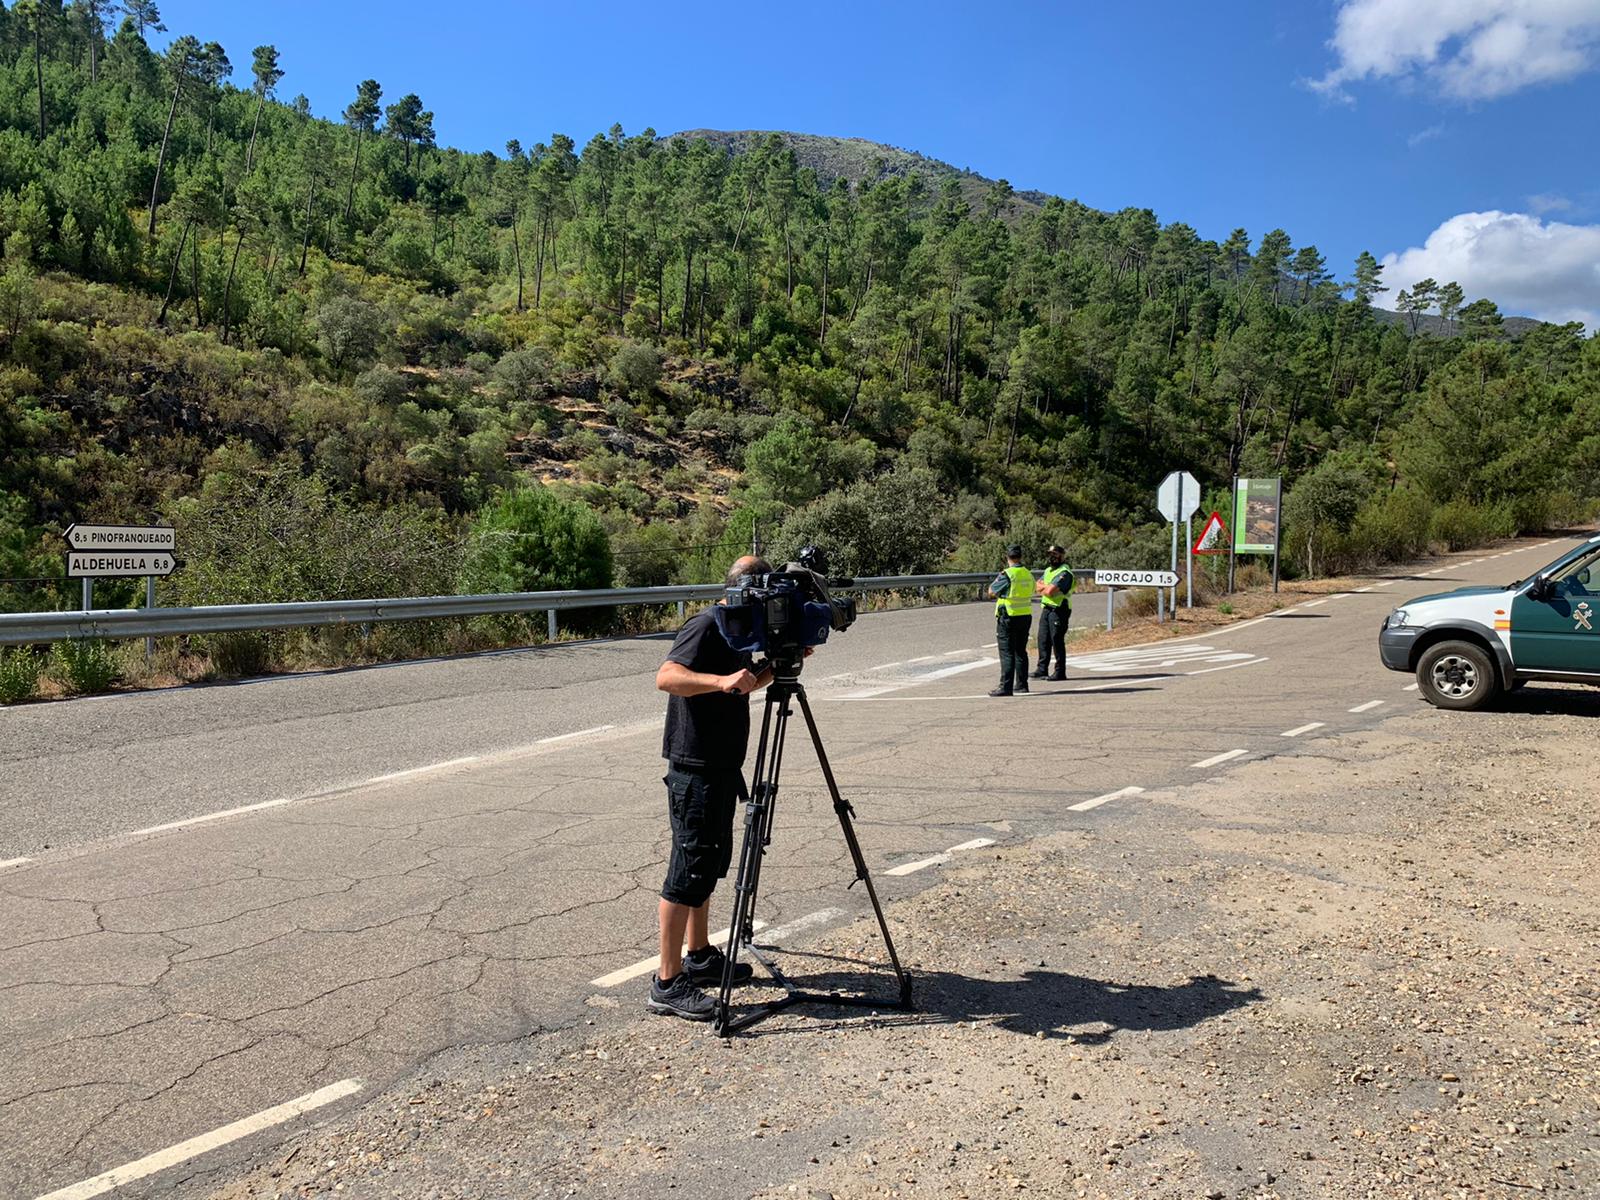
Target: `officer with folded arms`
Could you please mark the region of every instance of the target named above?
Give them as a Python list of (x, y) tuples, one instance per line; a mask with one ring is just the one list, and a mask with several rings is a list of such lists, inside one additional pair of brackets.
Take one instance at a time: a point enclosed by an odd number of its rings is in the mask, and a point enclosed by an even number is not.
[[(1041, 601), (1041, 618), (1038, 639), (1038, 662), (1032, 678), (1065, 681), (1065, 639), (1070, 618), (1070, 595), (1075, 583), (1073, 573), (1064, 563), (1064, 550), (1059, 544), (1051, 544), (1047, 551), (1047, 566), (1035, 587)], [(1053, 673), (1049, 667), (1053, 659), (1055, 665)]]
[(990, 584), (989, 593), (996, 598), (996, 626), (1001, 675), (999, 686), (989, 693), (993, 698), (1028, 692), (1027, 644), (1032, 620), (1031, 607), (1035, 581), (1032, 572), (1021, 565), (1022, 550), (1019, 544), (1007, 547), (1007, 566)]

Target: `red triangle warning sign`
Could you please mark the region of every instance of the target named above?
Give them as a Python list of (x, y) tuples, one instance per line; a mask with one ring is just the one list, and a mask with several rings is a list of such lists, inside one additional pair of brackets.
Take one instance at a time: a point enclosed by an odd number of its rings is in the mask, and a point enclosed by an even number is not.
[(1202, 529), (1193, 546), (1193, 553), (1198, 554), (1227, 553), (1226, 530), (1219, 512), (1213, 511)]

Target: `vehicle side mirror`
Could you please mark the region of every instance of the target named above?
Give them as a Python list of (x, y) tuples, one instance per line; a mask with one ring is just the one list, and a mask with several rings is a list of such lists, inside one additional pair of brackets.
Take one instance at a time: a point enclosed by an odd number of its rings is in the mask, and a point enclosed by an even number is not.
[(1577, 572), (1575, 576), (1576, 581), (1587, 590), (1591, 577), (1590, 567), (1584, 567)]
[(1529, 588), (1527, 594), (1529, 598), (1539, 602), (1547, 600), (1554, 594), (1554, 585), (1548, 576), (1540, 575), (1533, 582)]

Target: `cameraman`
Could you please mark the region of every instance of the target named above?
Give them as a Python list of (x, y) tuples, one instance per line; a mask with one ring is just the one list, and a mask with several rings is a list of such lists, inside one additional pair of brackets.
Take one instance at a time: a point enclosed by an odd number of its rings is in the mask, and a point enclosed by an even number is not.
[[(726, 955), (709, 942), (709, 897), (731, 863), (734, 812), (747, 793), (742, 771), (748, 743), (750, 694), (772, 682), (769, 666), (754, 674), (751, 653), (732, 650), (722, 635), (709, 608), (689, 619), (679, 632), (656, 678), (657, 688), (670, 694), (661, 754), (670, 762), (666, 777), (672, 838), (671, 856), (658, 908), (660, 962), (651, 984), (647, 1006), (652, 1011), (693, 1020), (710, 1020), (715, 1004), (697, 985), (720, 982)], [(727, 573), (726, 586), (736, 587), (743, 576), (768, 574), (773, 569), (760, 557), (746, 556), (736, 560)], [(734, 982), (747, 981), (754, 973), (747, 963), (738, 963)]]

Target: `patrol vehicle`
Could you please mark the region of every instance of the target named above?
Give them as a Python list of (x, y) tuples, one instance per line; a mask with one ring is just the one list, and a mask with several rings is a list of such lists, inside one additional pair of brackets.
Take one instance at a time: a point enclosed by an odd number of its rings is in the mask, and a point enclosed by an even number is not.
[(1413, 599), (1386, 616), (1379, 637), (1380, 657), (1386, 668), (1415, 673), (1421, 694), (1436, 707), (1463, 710), (1481, 709), (1503, 691), (1514, 690), (1530, 680), (1600, 684), (1600, 536), (1595, 536), (1526, 578), (1501, 587), (1469, 587)]

